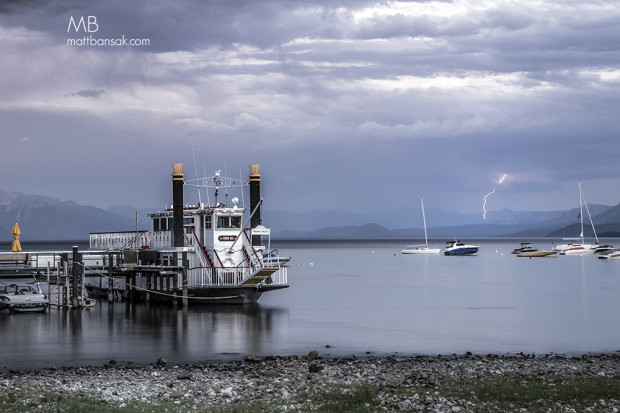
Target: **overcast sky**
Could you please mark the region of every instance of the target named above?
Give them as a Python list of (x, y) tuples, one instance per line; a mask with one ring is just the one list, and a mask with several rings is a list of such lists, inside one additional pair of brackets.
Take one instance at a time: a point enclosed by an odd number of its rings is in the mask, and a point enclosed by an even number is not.
[[(146, 1), (18, 0), (0, 2), (0, 189), (48, 196), (101, 207), (126, 204), (136, 207), (160, 207), (171, 202), (171, 163), (184, 162), (187, 179), (218, 169), (247, 176), (249, 163), (261, 163), (266, 209), (295, 211), (344, 208), (357, 212), (387, 211), (403, 206), (417, 206), (421, 194), (427, 208), (482, 213), (483, 197), (490, 192), (486, 209), (541, 210), (568, 209), (578, 206), (577, 181), (581, 181), (588, 204), (617, 205), (620, 200), (620, 3), (616, 0), (423, 1), (401, 2), (369, 1), (256, 1), (150, 0)], [(150, 44), (139, 46), (74, 46), (67, 42), (84, 39), (141, 39)], [(71, 22), (90, 17), (90, 24), (76, 27)]]

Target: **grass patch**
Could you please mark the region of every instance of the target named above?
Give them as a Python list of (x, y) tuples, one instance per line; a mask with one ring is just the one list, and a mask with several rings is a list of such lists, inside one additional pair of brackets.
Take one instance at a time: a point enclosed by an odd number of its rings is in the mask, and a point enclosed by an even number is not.
[(377, 398), (379, 392), (376, 387), (366, 383), (354, 386), (337, 386), (325, 392), (319, 393), (313, 400), (314, 407), (313, 411), (324, 412), (354, 412), (359, 413), (372, 412), (376, 411), (376, 407), (378, 403)]
[(505, 376), (496, 378), (490, 377), (482, 377), (445, 383), (437, 389), (443, 397), (455, 397), (502, 411), (524, 408), (529, 412), (555, 410), (562, 406), (569, 406), (575, 409), (582, 409), (593, 405), (600, 400), (620, 399), (620, 379), (612, 377), (603, 377), (553, 376), (545, 378), (541, 377)]
[(310, 396), (297, 397), (289, 399), (266, 401), (233, 401), (216, 405), (201, 405), (185, 401), (180, 403), (168, 402), (156, 405), (142, 401), (120, 402), (109, 402), (81, 394), (46, 393), (40, 394), (30, 391), (23, 392), (19, 394), (13, 392), (0, 396), (0, 411), (9, 411), (17, 413), (27, 412), (110, 413), (144, 412), (155, 413), (173, 412), (224, 413), (289, 412), (323, 412), (336, 413), (340, 412), (363, 413), (376, 412), (378, 391), (375, 387), (367, 384), (353, 386), (333, 386), (328, 390), (319, 392)]

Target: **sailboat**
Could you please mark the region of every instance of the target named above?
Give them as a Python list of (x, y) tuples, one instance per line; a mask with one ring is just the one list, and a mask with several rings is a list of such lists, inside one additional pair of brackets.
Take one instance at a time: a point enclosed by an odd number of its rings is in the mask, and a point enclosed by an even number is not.
[(422, 196), (421, 199), (421, 205), (424, 225), (425, 241), (425, 245), (410, 245), (401, 251), (404, 254), (438, 254), (441, 250), (438, 248), (429, 248), (428, 244), (427, 227), (426, 223), (424, 206)]
[(579, 190), (579, 195), (580, 211), (579, 215), (581, 232), (579, 238), (573, 238), (563, 239), (568, 241), (572, 240), (573, 241), (565, 244), (556, 245), (553, 249), (559, 252), (560, 255), (586, 255), (593, 254), (599, 243), (589, 211), (586, 203), (586, 208), (597, 242), (596, 244), (585, 244), (584, 239), (583, 214), (583, 205), (585, 201), (581, 187), (581, 182), (578, 182)]

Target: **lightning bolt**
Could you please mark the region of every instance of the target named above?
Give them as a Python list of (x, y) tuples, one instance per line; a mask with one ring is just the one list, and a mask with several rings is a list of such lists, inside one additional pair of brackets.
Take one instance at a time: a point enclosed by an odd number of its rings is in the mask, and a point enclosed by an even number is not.
[(487, 197), (494, 193), (496, 190), (497, 189), (493, 189), (491, 192), (484, 196), (483, 210), (483, 212), (484, 210), (483, 219), (486, 220), (486, 207)]
[[(487, 197), (494, 193), (495, 193), (496, 189), (494, 188), (491, 192), (484, 196), (483, 211), (483, 219), (486, 220), (486, 209)], [(498, 184), (500, 184), (504, 181), (507, 176), (507, 174), (505, 174), (499, 179)]]

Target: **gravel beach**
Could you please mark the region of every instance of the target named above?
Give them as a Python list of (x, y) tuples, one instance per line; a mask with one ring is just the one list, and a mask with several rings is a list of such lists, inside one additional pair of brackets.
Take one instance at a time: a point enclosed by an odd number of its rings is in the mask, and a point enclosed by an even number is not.
[[(111, 360), (106, 366), (53, 369), (38, 371), (8, 371), (0, 376), (0, 411), (10, 397), (18, 397), (33, 408), (29, 411), (44, 411), (51, 406), (36, 402), (38, 395), (51, 392), (73, 395), (85, 395), (122, 407), (133, 400), (149, 404), (173, 403), (186, 412), (196, 407), (221, 406), (241, 401), (246, 404), (258, 401), (267, 403), (275, 411), (294, 411), (312, 406), (313, 396), (336, 385), (350, 386), (369, 384), (379, 390), (377, 411), (435, 411), (444, 412), (491, 411), (488, 406), (475, 401), (443, 396), (434, 390), (443, 383), (458, 379), (518, 377), (528, 380), (555, 376), (570, 377), (599, 377), (620, 378), (620, 355), (616, 353), (571, 357), (556, 355), (471, 355), (398, 357), (394, 356), (375, 358), (368, 356), (363, 357), (323, 358), (317, 350), (306, 355), (281, 357), (277, 356), (259, 357), (253, 354), (239, 361), (183, 365), (170, 365), (162, 358), (147, 366), (143, 366)], [(616, 398), (598, 401), (585, 410), (594, 411), (619, 412), (620, 407), (620, 394)], [(576, 411), (568, 405), (557, 411)]]

